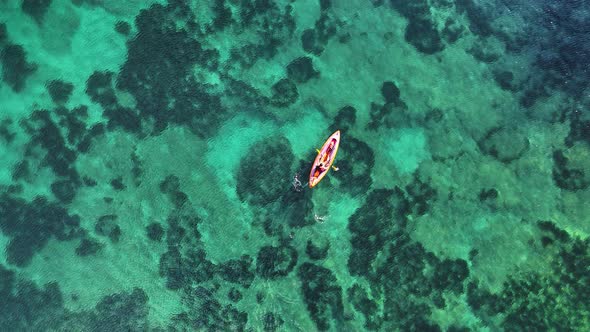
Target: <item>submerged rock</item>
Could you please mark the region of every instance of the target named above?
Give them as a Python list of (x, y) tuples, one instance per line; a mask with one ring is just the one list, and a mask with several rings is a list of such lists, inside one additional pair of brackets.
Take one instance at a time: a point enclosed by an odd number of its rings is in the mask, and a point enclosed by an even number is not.
[[(280, 137), (270, 141), (266, 141), (257, 143), (252, 146), (245, 157), (241, 160), (237, 177), (237, 194), (240, 199), (255, 205), (265, 205), (276, 201), (288, 191), (292, 175), (290, 170), (290, 166), (294, 160), (289, 141), (285, 138)], [(267, 165), (281, 164), (284, 167), (267, 167)]]
[(435, 27), (434, 22), (429, 19), (414, 19), (409, 22), (404, 36), (406, 41), (413, 46), (419, 51), (425, 54), (430, 55), (442, 51), (445, 47), (438, 31)]
[(76, 249), (75, 251), (77, 255), (82, 257), (96, 254), (98, 252), (104, 247), (104, 244), (95, 240), (91, 238), (86, 238), (81, 241), (79, 245)]
[(344, 312), (342, 298), (342, 290), (337, 281), (336, 277), (329, 269), (309, 263), (303, 263), (298, 270), (298, 276), (301, 282), (303, 297), (309, 312), (316, 326), (319, 330), (323, 331), (338, 327), (344, 319)]
[(19, 45), (10, 44), (4, 47), (0, 52), (0, 60), (2, 64), (2, 77), (5, 83), (9, 85), (15, 93), (21, 92), (24, 88), (26, 79), (34, 73), (37, 69), (37, 65), (33, 63), (29, 63), (26, 58), (26, 53), (23, 47)]
[(74, 87), (72, 83), (66, 82), (59, 80), (53, 80), (47, 83), (47, 88), (53, 101), (57, 104), (63, 104), (67, 102), (71, 95)]
[(347, 170), (346, 172), (335, 172), (330, 175), (339, 180), (339, 187), (342, 191), (350, 194), (354, 196), (367, 191), (370, 187), (372, 183), (371, 172), (375, 162), (374, 151), (367, 143), (347, 134), (345, 139), (347, 148), (338, 151), (338, 156), (337, 165), (340, 169)]
[(282, 246), (278, 247), (266, 246), (259, 251), (256, 261), (256, 273), (264, 278), (271, 279), (287, 276), (292, 271), (296, 264), (298, 255), (295, 249), (289, 246)]
[(348, 228), (351, 233), (351, 240), (352, 250), (348, 262), (348, 267), (351, 275), (369, 275), (372, 270), (372, 262), (385, 245), (399, 235), (405, 226), (405, 216), (408, 211), (408, 202), (403, 193), (398, 187), (394, 189), (378, 189), (369, 193), (364, 204), (349, 218)]
[(287, 73), (289, 78), (299, 83), (305, 83), (311, 79), (319, 76), (319, 72), (314, 69), (312, 58), (305, 56), (297, 58), (290, 63), (287, 67)]
[(344, 132), (348, 132), (356, 123), (356, 109), (352, 106), (347, 105), (341, 108), (334, 119), (334, 121), (330, 127), (330, 132), (335, 132), (336, 130), (340, 130)]
[(42, 23), (44, 16), (48, 9), (51, 4), (52, 0), (24, 0), (22, 3), (21, 8), (24, 13), (32, 17), (38, 23)]
[(271, 87), (272, 92), (271, 103), (278, 107), (286, 107), (296, 102), (299, 96), (297, 88), (294, 82), (289, 79), (285, 78), (280, 80)]
[(553, 178), (556, 185), (565, 190), (574, 191), (587, 189), (590, 185), (590, 148), (583, 143), (578, 143), (566, 150), (558, 150), (553, 153), (554, 166), (553, 169)]
[(521, 157), (528, 149), (530, 144), (528, 138), (525, 137), (521, 131), (513, 128), (503, 127), (491, 129), (485, 136), (485, 137), (478, 142), (479, 147), (482, 152), (495, 158), (504, 163), (508, 163)]

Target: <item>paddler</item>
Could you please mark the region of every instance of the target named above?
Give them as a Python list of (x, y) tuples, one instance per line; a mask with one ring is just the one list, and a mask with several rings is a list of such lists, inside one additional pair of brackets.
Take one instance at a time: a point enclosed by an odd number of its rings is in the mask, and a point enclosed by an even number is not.
[[(328, 164), (329, 163), (331, 154), (333, 150), (336, 140), (334, 139), (332, 139), (330, 143), (325, 152), (321, 155), (320, 160), (320, 162), (324, 164)], [(315, 150), (319, 153), (321, 152), (317, 149)]]
[(321, 158), (323, 159), (322, 161), (326, 164), (328, 164), (330, 160), (331, 154), (334, 148), (336, 141), (335, 139), (332, 139), (323, 157)]
[(327, 170), (329, 168), (322, 162), (320, 162), (316, 167), (315, 171), (314, 172), (314, 179), (319, 177), (319, 175)]

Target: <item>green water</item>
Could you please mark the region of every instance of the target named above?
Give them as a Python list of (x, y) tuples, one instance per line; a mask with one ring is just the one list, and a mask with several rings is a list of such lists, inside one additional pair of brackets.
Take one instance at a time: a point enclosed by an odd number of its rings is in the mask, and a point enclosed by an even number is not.
[[(590, 6), (584, 2), (443, 0), (397, 1), (320, 0), (286, 1), (225, 1), (0, 0), (0, 249), (0, 331), (590, 331), (590, 204), (590, 125), (589, 106)], [(342, 130), (336, 165), (317, 187), (308, 189), (307, 179), (316, 151), (335, 130)]]

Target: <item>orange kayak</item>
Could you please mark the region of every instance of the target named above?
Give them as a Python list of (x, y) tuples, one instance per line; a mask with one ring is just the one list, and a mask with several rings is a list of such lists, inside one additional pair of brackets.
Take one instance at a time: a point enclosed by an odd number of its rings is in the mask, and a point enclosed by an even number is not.
[(318, 154), (311, 168), (309, 180), (309, 187), (312, 188), (320, 182), (330, 169), (335, 159), (338, 149), (340, 141), (340, 131), (338, 130), (330, 136), (323, 145)]

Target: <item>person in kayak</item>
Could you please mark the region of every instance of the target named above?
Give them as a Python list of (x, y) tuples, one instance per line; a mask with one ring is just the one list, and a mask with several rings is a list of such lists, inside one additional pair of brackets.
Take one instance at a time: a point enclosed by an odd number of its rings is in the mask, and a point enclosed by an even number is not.
[(321, 173), (325, 172), (328, 168), (323, 162), (320, 162), (316, 167), (316, 168), (314, 172), (314, 178), (318, 178)]
[(329, 145), (324, 154), (320, 159), (324, 164), (328, 164), (330, 161), (331, 157), (336, 141), (335, 139), (332, 139)]

